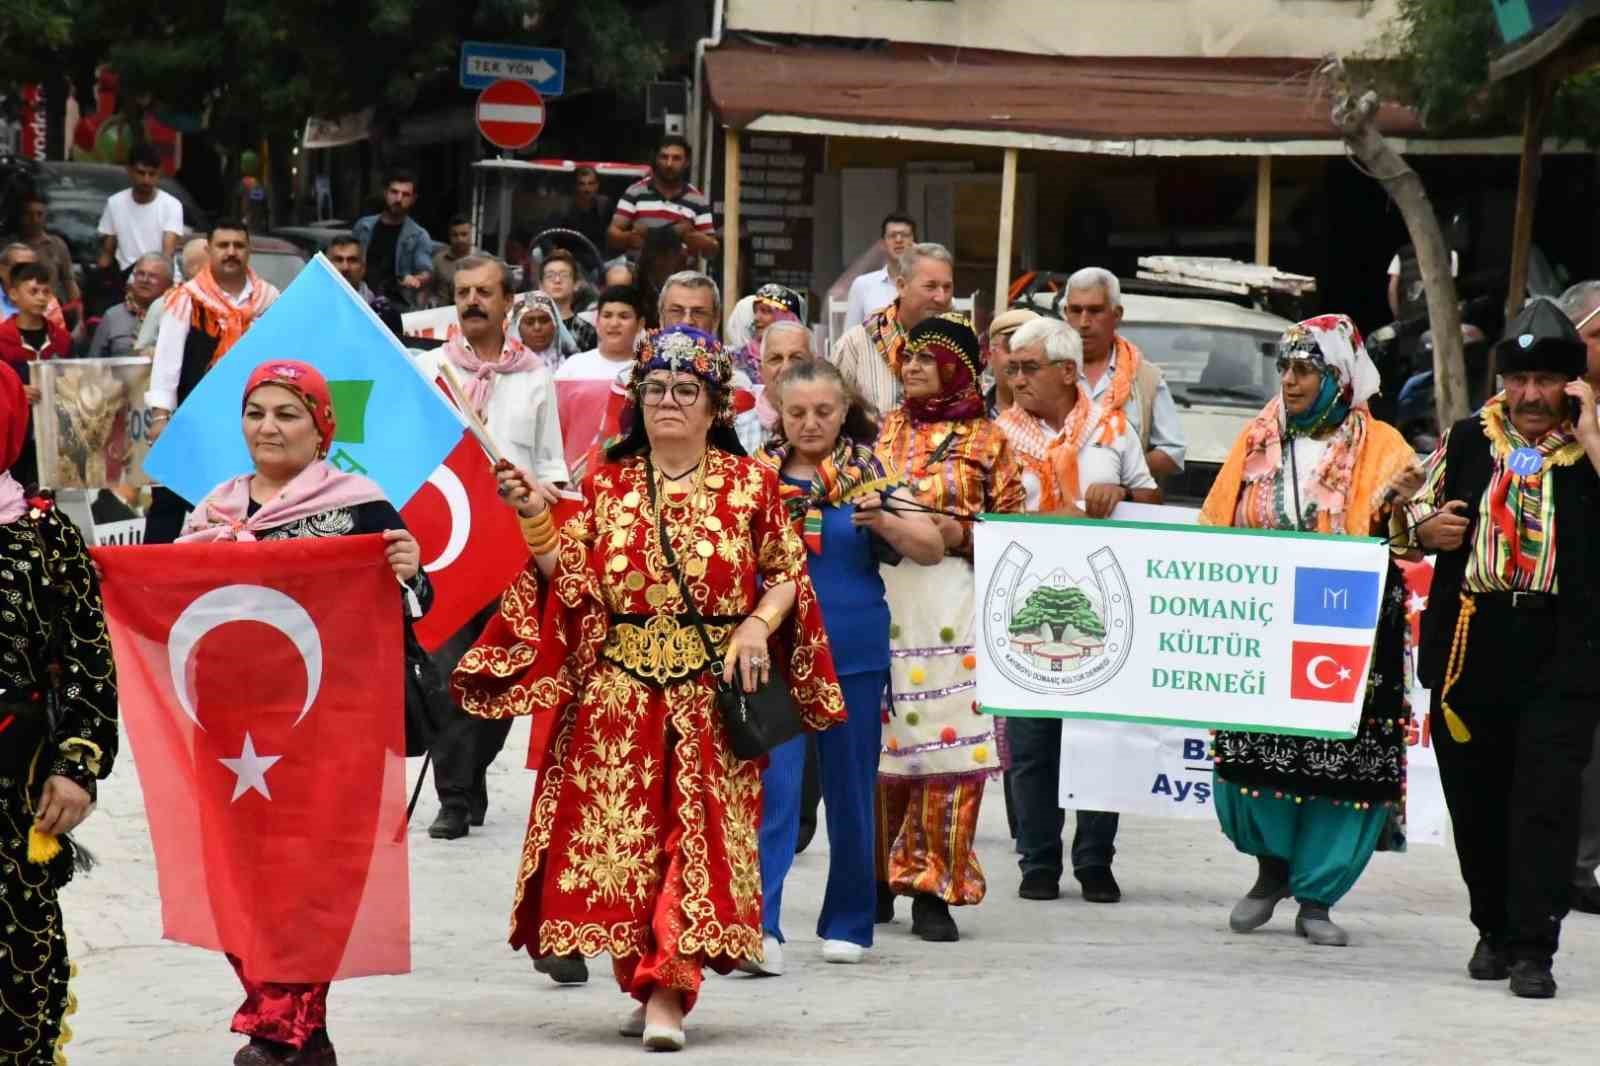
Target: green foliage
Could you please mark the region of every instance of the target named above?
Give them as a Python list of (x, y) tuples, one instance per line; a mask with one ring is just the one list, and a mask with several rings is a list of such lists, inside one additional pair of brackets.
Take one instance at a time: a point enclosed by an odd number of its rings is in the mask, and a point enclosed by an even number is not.
[(1105, 628), (1087, 595), (1078, 588), (1042, 585), (1032, 591), (1011, 620), (1009, 631), (1014, 634), (1040, 630), (1044, 626), (1049, 626), (1055, 640), (1060, 641), (1066, 639), (1066, 631), (1069, 627), (1079, 633), (1097, 638), (1105, 637)]
[[(1389, 93), (1418, 109), (1427, 127), (1435, 133), (1508, 133), (1520, 129), (1523, 86), (1489, 82), (1489, 59), (1501, 45), (1491, 5), (1485, 0), (1398, 0), (1398, 12), (1385, 40), (1386, 50), (1396, 58), (1380, 78)], [(1589, 75), (1568, 80), (1556, 91), (1550, 114), (1550, 131), (1556, 137), (1594, 141), (1600, 126), (1600, 79)]]
[(666, 51), (643, 33), (623, 0), (275, 0), (269, 4), (239, 0), (167, 0), (159, 4), (133, 4), (123, 0), (6, 0), (0, 7), (0, 60), (12, 75), (41, 66), (66, 70), (82, 80), (98, 61), (108, 61), (119, 71), (127, 97), (147, 97), (158, 109), (207, 115), (212, 128), (237, 145), (297, 130), (310, 114), (336, 115), (371, 107), (383, 118), (414, 106), (424, 94), (454, 88), (460, 43), (471, 39), (565, 47), (569, 53), (568, 94), (596, 88), (632, 92), (661, 73)]

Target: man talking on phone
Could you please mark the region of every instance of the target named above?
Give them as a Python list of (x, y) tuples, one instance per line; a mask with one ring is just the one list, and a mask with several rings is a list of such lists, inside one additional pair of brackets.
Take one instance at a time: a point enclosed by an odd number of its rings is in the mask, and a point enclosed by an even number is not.
[(1600, 650), (1600, 556), (1592, 550), (1600, 531), (1600, 434), (1594, 389), (1584, 378), (1587, 346), (1559, 305), (1538, 298), (1511, 322), (1493, 354), (1505, 388), (1477, 413), (1453, 425), (1425, 466), (1426, 483), (1412, 505), (1413, 530), (1423, 548), (1437, 553), (1432, 589), (1423, 620), (1417, 676), (1432, 690), (1431, 729), (1478, 942), (1466, 970), (1476, 981), (1509, 980), (1511, 993), (1522, 998), (1550, 998), (1557, 992), (1552, 968), (1576, 859), (1580, 784), (1600, 714), (1600, 679), (1591, 666)]

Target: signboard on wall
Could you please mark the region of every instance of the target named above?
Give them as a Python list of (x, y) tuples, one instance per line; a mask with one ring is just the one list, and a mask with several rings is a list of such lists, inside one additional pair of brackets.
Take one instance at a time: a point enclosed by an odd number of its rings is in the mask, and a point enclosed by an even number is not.
[(823, 141), (821, 137), (764, 134), (747, 131), (741, 134), (740, 172), (742, 233), (751, 288), (771, 281), (804, 292), (812, 287), (815, 176), (823, 167)]

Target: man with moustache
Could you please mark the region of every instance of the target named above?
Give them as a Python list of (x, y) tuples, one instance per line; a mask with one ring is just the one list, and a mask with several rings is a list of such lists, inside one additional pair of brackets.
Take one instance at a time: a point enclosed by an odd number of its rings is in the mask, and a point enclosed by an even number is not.
[(1417, 676), (1432, 690), (1432, 735), (1479, 941), (1466, 969), (1473, 980), (1510, 980), (1510, 992), (1521, 998), (1549, 998), (1557, 994), (1552, 969), (1576, 858), (1580, 787), (1600, 713), (1600, 678), (1592, 668), (1600, 647), (1600, 562), (1592, 548), (1600, 534), (1600, 435), (1594, 388), (1584, 379), (1586, 346), (1568, 316), (1553, 302), (1537, 298), (1511, 322), (1493, 354), (1505, 388), (1477, 413), (1454, 424), (1426, 465), (1426, 481), (1411, 510), (1421, 547), (1437, 553), (1432, 589), (1422, 623)]
[[(444, 346), (421, 354), (417, 365), (431, 382), (442, 376), (442, 367), (448, 365), (462, 384), (501, 455), (548, 486), (568, 481), (554, 383), (542, 360), (505, 329), (512, 294), (509, 270), (501, 260), (486, 256), (467, 256), (456, 265), (455, 302), (460, 327), (452, 329)], [(432, 839), (452, 840), (468, 835), (469, 827), (484, 825), (487, 807), (486, 771), (504, 745), (511, 719), (492, 720), (469, 716), (457, 709), (431, 748), (440, 811), (428, 830)], [(498, 604), (490, 604), (433, 654), (446, 677), (473, 643)]]
[(618, 203), (607, 233), (609, 248), (636, 258), (644, 247), (646, 231), (664, 226), (675, 229), (692, 256), (712, 257), (721, 249), (715, 234), (710, 202), (705, 194), (687, 181), (691, 149), (686, 139), (677, 135), (669, 135), (661, 141), (653, 163), (651, 175), (629, 186)]
[[(244, 222), (226, 217), (215, 222), (208, 240), (208, 264), (198, 275), (169, 292), (158, 331), (146, 403), (150, 410), (148, 434), (153, 444), (174, 412), (209, 370), (235, 344), (254, 321), (277, 299), (280, 291), (249, 268), (250, 238)], [(171, 543), (176, 539), (189, 504), (170, 490), (157, 486), (146, 519), (145, 543)]]
[(915, 326), (950, 309), (954, 293), (953, 256), (944, 246), (934, 243), (912, 244), (901, 256), (896, 281), (898, 296), (892, 303), (868, 316), (862, 324), (842, 334), (829, 358), (879, 417), (899, 406), (902, 395), (900, 374), (907, 334)]

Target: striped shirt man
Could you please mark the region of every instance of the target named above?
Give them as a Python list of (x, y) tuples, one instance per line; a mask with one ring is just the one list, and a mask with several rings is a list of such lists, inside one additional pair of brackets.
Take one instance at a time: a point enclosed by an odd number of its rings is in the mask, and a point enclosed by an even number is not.
[(675, 194), (669, 196), (658, 188), (652, 176), (636, 182), (629, 186), (617, 204), (616, 217), (631, 223), (638, 228), (647, 229), (687, 222), (699, 233), (712, 234), (714, 229), (710, 203), (706, 195), (692, 184), (684, 183)]

